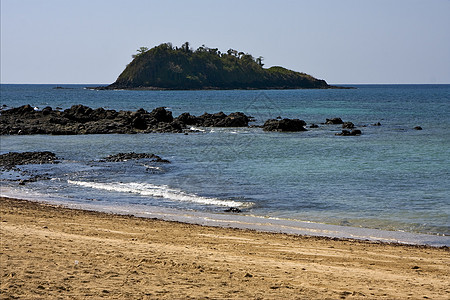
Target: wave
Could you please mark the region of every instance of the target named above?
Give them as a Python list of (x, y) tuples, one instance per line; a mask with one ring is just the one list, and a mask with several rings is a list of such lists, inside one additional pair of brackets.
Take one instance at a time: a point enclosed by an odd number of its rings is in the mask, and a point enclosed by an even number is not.
[(207, 131), (198, 127), (192, 126), (188, 129), (192, 131), (204, 132)]
[(225, 200), (214, 198), (204, 197), (184, 192), (176, 189), (170, 188), (164, 185), (160, 186), (147, 183), (135, 183), (137, 182), (125, 183), (117, 182), (109, 183), (87, 182), (81, 181), (67, 180), (68, 183), (85, 187), (102, 190), (117, 192), (130, 193), (159, 198), (162, 198), (174, 201), (189, 202), (206, 205), (213, 205), (225, 207), (247, 207), (251, 205), (251, 203), (229, 200)]

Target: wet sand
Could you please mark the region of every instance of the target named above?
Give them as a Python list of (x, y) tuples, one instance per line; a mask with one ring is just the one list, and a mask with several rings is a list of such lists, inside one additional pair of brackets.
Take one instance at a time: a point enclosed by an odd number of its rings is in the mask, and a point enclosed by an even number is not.
[(78, 210), (34, 202), (0, 197), (1, 223), (0, 282), (0, 299), (93, 299), (102, 298), (125, 299), (424, 299), (450, 299), (450, 252), (448, 248), (439, 248), (323, 238), (259, 232), (248, 230), (220, 228)]

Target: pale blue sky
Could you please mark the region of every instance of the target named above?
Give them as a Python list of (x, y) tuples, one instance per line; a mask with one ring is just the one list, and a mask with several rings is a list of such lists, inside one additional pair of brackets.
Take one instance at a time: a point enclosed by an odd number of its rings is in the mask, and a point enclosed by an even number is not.
[(263, 56), (266, 67), (280, 65), (293, 70), (307, 73), (331, 83), (450, 83), (450, 0), (334, 0), (298, 1), (206, 0), (176, 1), (111, 0), (1, 0), (1, 83), (112, 83), (131, 60), (131, 55), (141, 46), (152, 47), (164, 42), (171, 42), (177, 46), (188, 40), (195, 49), (203, 44), (225, 51), (230, 48), (249, 53), (256, 57)]

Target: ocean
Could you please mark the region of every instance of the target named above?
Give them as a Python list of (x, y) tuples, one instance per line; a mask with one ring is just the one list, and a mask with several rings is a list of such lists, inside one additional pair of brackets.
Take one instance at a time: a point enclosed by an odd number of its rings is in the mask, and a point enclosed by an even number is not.
[[(60, 159), (60, 164), (19, 166), (21, 171), (2, 171), (0, 181), (1, 195), (43, 201), (81, 208), (130, 214), (211, 225), (238, 227), (284, 232), (450, 246), (450, 85), (354, 85), (355, 89), (307, 90), (141, 91), (101, 91), (85, 89), (86, 85), (16, 85), (1, 84), (1, 103), (3, 109), (29, 104), (40, 109), (49, 106), (65, 109), (75, 104), (119, 110), (136, 110), (140, 108), (150, 111), (157, 107), (165, 107), (176, 116), (184, 112), (195, 114), (239, 111), (256, 118), (252, 125), (260, 125), (269, 118), (298, 118), (306, 121), (308, 131), (291, 133), (265, 132), (260, 128), (196, 128), (198, 132), (187, 134), (162, 134), (51, 136), (40, 135), (24, 136), (1, 136), (0, 152), (53, 151)], [(169, 165), (141, 161), (103, 162), (101, 158), (121, 152), (153, 153), (171, 161)], [(353, 122), (362, 132), (362, 136), (335, 136), (343, 129), (338, 125), (324, 125), (325, 120), (336, 117)], [(17, 180), (42, 174), (51, 179), (19, 185)], [(240, 208), (241, 213), (225, 212), (230, 207)], [(320, 127), (309, 128), (312, 123)], [(419, 125), (423, 130), (414, 130)]]

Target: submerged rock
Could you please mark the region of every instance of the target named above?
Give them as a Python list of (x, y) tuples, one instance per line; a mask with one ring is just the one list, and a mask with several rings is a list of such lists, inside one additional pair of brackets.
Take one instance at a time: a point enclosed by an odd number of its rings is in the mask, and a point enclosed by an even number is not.
[(361, 130), (357, 129), (355, 129), (351, 131), (346, 130), (342, 130), (342, 132), (341, 133), (337, 133), (334, 135), (343, 136), (357, 136), (362, 134)]
[(238, 208), (234, 207), (230, 207), (230, 208), (224, 210), (224, 212), (240, 213), (243, 212)]
[(170, 161), (169, 160), (163, 159), (159, 156), (154, 154), (144, 153), (136, 153), (132, 152), (130, 153), (119, 153), (114, 155), (110, 155), (104, 158), (103, 161), (112, 162), (119, 162), (131, 160), (146, 159), (150, 159), (154, 162), (163, 163), (170, 163)]

